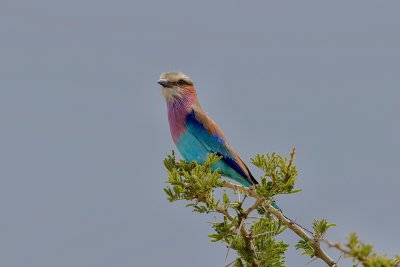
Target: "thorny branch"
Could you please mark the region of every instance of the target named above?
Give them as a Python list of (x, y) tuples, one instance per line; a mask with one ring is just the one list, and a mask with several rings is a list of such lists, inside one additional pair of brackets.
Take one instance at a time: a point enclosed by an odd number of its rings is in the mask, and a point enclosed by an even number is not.
[[(364, 266), (371, 266), (400, 267), (400, 256), (396, 255), (392, 259), (374, 252), (371, 245), (361, 242), (355, 234), (349, 235), (349, 242), (345, 245), (324, 239), (324, 235), (329, 227), (335, 224), (328, 224), (327, 219), (313, 220), (313, 231), (308, 230), (286, 216), (274, 204), (274, 195), (298, 193), (301, 189), (293, 189), (297, 174), (296, 166), (293, 164), (296, 150), (292, 149), (289, 160), (275, 153), (261, 155), (257, 154), (255, 158), (251, 159), (253, 164), (264, 172), (259, 185), (248, 188), (228, 181), (219, 180), (221, 175), (211, 167), (222, 158), (211, 153), (204, 164), (191, 163), (175, 160), (174, 152), (164, 161), (169, 177), (167, 182), (170, 186), (163, 188), (170, 201), (187, 200), (195, 212), (204, 213), (214, 212), (222, 214), (224, 218), (223, 222), (213, 223), (215, 234), (209, 235), (213, 242), (222, 241), (228, 245), (227, 255), (231, 248), (237, 251), (238, 257), (235, 261), (226, 265), (244, 266), (243, 262), (248, 266), (256, 267), (265, 266), (284, 266), (284, 253), (289, 245), (281, 241), (275, 241), (275, 237), (286, 229), (290, 230), (300, 237), (300, 241), (296, 244), (296, 249), (303, 249), (303, 254), (311, 256), (314, 260), (318, 258), (325, 262), (328, 266), (337, 267), (339, 265), (326, 252), (321, 246), (321, 242), (332, 248), (339, 250), (345, 258), (350, 258)], [(224, 192), (222, 202), (213, 195), (216, 188), (226, 188), (238, 193), (238, 201), (231, 201), (229, 195)], [(254, 202), (247, 209), (243, 208), (244, 200), (254, 198)], [(241, 192), (245, 196), (241, 202), (240, 198)], [(252, 215), (256, 210), (258, 215)]]
[(240, 185), (235, 184), (225, 180), (224, 187), (240, 191), (249, 196), (253, 197), (257, 199), (255, 203), (249, 208), (242, 213), (247, 216), (254, 210), (260, 207), (263, 207), (275, 216), (279, 220), (290, 229), (297, 235), (305, 241), (312, 241), (311, 245), (314, 250), (316, 258), (319, 258), (332, 267), (339, 267), (339, 265), (321, 248), (320, 244), (320, 240), (309, 235), (304, 229), (296, 223), (289, 219), (285, 216), (279, 211), (275, 209), (269, 204), (268, 204), (264, 198), (259, 197), (254, 189), (250, 188), (246, 188)]

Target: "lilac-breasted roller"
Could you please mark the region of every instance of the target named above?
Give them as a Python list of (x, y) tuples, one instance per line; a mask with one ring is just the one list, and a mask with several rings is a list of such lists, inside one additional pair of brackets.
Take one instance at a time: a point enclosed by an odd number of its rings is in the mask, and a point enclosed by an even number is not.
[(183, 158), (187, 161), (195, 161), (198, 163), (203, 163), (209, 153), (215, 153), (223, 158), (212, 167), (218, 169), (221, 174), (234, 180), (247, 187), (253, 185), (257, 184), (257, 182), (250, 172), (248, 167), (241, 159), (232, 147), (228, 144), (224, 135), (219, 127), (201, 107), (198, 101), (196, 90), (192, 80), (186, 75), (180, 72), (167, 72), (162, 74), (158, 83), (163, 87), (162, 92), (167, 104), (168, 116), (169, 124), (172, 138)]

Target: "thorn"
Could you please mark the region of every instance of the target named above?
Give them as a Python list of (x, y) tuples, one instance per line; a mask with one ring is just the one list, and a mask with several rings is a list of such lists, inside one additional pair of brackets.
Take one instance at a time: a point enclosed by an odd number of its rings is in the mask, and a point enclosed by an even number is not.
[(319, 258), (315, 256), (306, 264), (308, 265), (317, 259)]

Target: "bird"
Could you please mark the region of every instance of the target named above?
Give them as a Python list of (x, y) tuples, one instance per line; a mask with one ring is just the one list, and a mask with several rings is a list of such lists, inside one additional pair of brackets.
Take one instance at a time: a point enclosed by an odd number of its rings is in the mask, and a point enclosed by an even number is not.
[(225, 136), (217, 124), (202, 108), (199, 102), (195, 86), (191, 78), (185, 74), (179, 71), (163, 72), (158, 82), (162, 87), (162, 93), (167, 105), (167, 109), (169, 125), (172, 138), (177, 148), (186, 162), (195, 161), (200, 164), (205, 162), (208, 154), (215, 153), (222, 159), (212, 166), (212, 170), (218, 170), (222, 176), (232, 179), (237, 182), (246, 187), (250, 187), (258, 184), (257, 180), (253, 177), (248, 167), (239, 156), (235, 150), (229, 145)]

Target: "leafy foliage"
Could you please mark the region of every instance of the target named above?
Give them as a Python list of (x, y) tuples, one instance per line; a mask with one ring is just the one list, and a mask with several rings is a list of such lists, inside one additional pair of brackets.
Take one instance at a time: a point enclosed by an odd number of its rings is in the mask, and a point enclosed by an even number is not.
[(333, 226), (337, 226), (334, 224), (329, 224), (327, 220), (325, 219), (320, 219), (322, 220), (315, 219), (313, 222), (312, 227), (314, 231), (313, 238), (312, 240), (305, 240), (303, 239), (298, 241), (298, 243), (294, 247), (298, 250), (302, 249), (303, 250), (302, 255), (307, 255), (313, 258), (317, 256), (315, 251), (314, 246), (315, 243), (319, 243), (322, 238), (329, 228)]
[(178, 200), (187, 200), (191, 202), (186, 206), (192, 207), (194, 211), (201, 213), (208, 213), (213, 209), (213, 205), (217, 204), (214, 195), (215, 188), (222, 187), (223, 183), (221, 180), (221, 175), (216, 171), (212, 171), (211, 167), (221, 159), (214, 154), (210, 154), (204, 164), (198, 164), (194, 162), (188, 163), (182, 160), (178, 162), (175, 161), (175, 156), (174, 152), (164, 160), (164, 164), (168, 172), (168, 183), (172, 186), (164, 188), (164, 190), (168, 197), (168, 200), (172, 202)]
[(346, 254), (347, 257), (351, 257), (355, 263), (359, 263), (363, 266), (368, 267), (387, 267), (400, 266), (400, 255), (395, 255), (394, 258), (389, 258), (386, 254), (380, 255), (375, 252), (371, 244), (366, 244), (360, 240), (356, 233), (350, 233), (347, 238), (346, 246), (348, 250)]
[(257, 154), (254, 158), (251, 159), (252, 164), (253, 164), (265, 173), (261, 176), (261, 186), (257, 187), (257, 193), (261, 196), (268, 198), (270, 198), (278, 194), (287, 194), (296, 193), (301, 191), (300, 189), (294, 190), (294, 186), (297, 178), (297, 172), (296, 167), (293, 163), (294, 157), (294, 149), (293, 151), (290, 160), (275, 153), (262, 155)]
[(313, 222), (312, 227), (314, 231), (314, 238), (318, 240), (320, 240), (331, 226), (336, 226), (336, 224), (329, 224), (327, 220), (325, 219), (317, 220), (316, 218)]
[[(292, 160), (288, 160), (274, 153), (255, 157), (252, 162), (266, 173), (262, 178), (262, 182), (254, 191), (260, 198), (259, 204), (255, 207), (245, 210), (243, 201), (231, 199), (230, 195), (225, 189), (220, 200), (215, 198), (215, 190), (226, 185), (218, 171), (213, 171), (212, 166), (221, 158), (211, 153), (202, 165), (195, 162), (176, 161), (174, 152), (163, 161), (168, 173), (168, 186), (164, 188), (169, 201), (185, 200), (189, 202), (187, 206), (192, 208), (194, 212), (203, 213), (217, 212), (223, 214), (221, 221), (213, 223), (214, 233), (209, 235), (212, 242), (223, 242), (227, 245), (228, 249), (237, 251), (238, 257), (233, 264), (237, 266), (285, 266), (285, 252), (289, 245), (282, 241), (277, 241), (276, 237), (286, 229), (279, 220), (272, 216), (265, 207), (273, 203), (273, 197), (278, 194), (285, 194), (297, 192), (300, 190), (293, 190), (297, 172)], [(258, 216), (249, 218), (252, 211)], [(266, 182), (268, 176), (270, 181)]]
[(315, 256), (315, 252), (312, 246), (313, 242), (312, 240), (306, 241), (308, 240), (299, 240), (295, 247), (297, 250), (301, 249), (305, 250), (300, 254), (305, 255), (307, 255), (314, 259)]
[[(329, 246), (340, 250), (345, 257), (351, 257), (355, 264), (361, 264), (366, 267), (380, 267), (393, 266), (400, 267), (400, 256), (395, 256), (393, 260), (385, 255), (379, 255), (375, 252), (370, 244), (365, 244), (359, 240), (356, 234), (350, 234), (345, 248), (339, 244), (334, 244), (324, 239), (327, 230), (336, 224), (330, 224), (326, 219), (314, 220), (312, 225), (313, 233), (307, 230), (311, 235), (304, 233), (305, 229), (287, 218), (274, 203), (274, 196), (281, 194), (292, 194), (302, 191), (294, 188), (298, 173), (294, 164), (295, 151), (294, 148), (289, 158), (283, 157), (275, 153), (261, 155), (257, 154), (250, 162), (263, 171), (260, 184), (254, 187), (248, 188), (223, 181), (220, 173), (211, 167), (222, 158), (214, 154), (210, 154), (202, 165), (195, 162), (176, 161), (174, 150), (164, 161), (168, 176), (167, 185), (164, 190), (170, 202), (181, 200), (187, 201), (187, 207), (191, 207), (194, 213), (217, 213), (221, 214), (212, 225), (213, 233), (209, 235), (211, 242), (221, 242), (225, 243), (229, 251), (234, 250), (237, 254), (237, 258), (226, 266), (249, 267), (276, 267), (285, 266), (285, 253), (290, 244), (278, 240), (281, 233), (289, 229), (295, 232), (302, 239), (294, 246), (298, 250), (302, 250), (301, 254), (324, 260), (330, 266), (338, 266), (320, 247), (320, 242), (326, 241)], [(216, 197), (216, 190), (223, 188), (222, 197)], [(239, 193), (244, 193), (245, 198), (240, 200)], [(236, 195), (238, 199), (232, 199), (232, 195)], [(252, 203), (248, 203), (250, 199), (255, 201)]]

